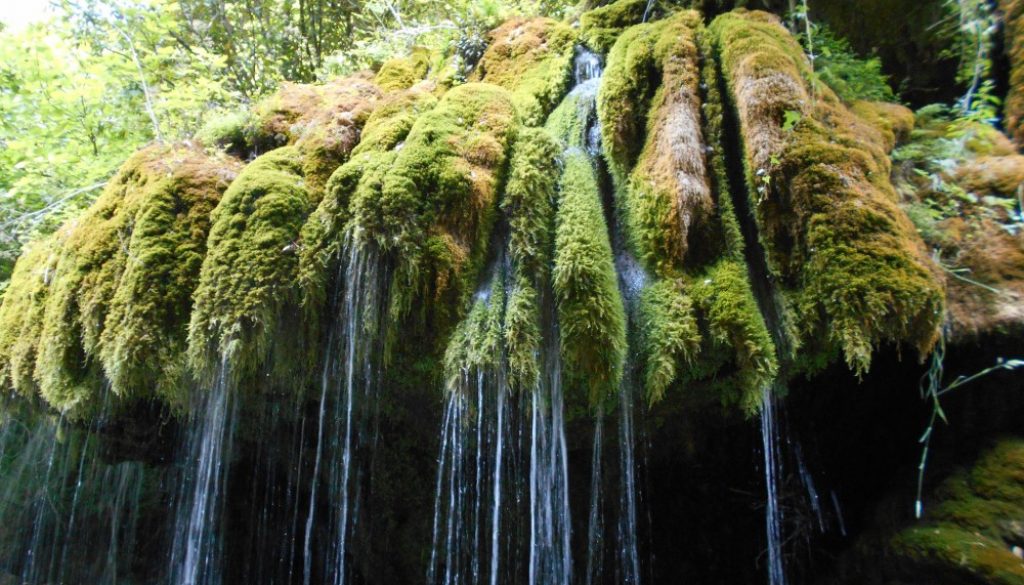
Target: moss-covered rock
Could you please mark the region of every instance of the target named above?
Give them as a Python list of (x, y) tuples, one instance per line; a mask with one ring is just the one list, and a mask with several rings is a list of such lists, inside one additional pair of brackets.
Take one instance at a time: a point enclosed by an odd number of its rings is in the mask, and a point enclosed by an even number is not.
[(393, 157), (393, 163), (372, 166), (384, 172), (369, 178), (363, 175), (351, 201), (352, 221), (363, 244), (372, 243), (395, 260), (391, 304), (392, 322), (397, 323), (416, 306), (422, 319), (433, 316), (439, 335), (466, 306), (487, 250), (510, 148), (516, 136), (518, 119), (512, 97), (506, 90), (490, 84), (470, 83), (448, 91), (434, 109), (419, 116), (401, 147), (380, 157)]
[(972, 337), (987, 331), (1006, 331), (1024, 324), (1024, 237), (1017, 228), (1020, 186), (1024, 180), (1024, 158), (1015, 153), (1007, 138), (988, 126), (952, 119), (930, 109), (919, 113), (916, 127), (909, 141), (894, 152), (893, 180), (900, 193), (904, 207), (947, 276), (947, 302), (950, 339)]
[(546, 18), (513, 19), (500, 26), (489, 34), (490, 44), (473, 73), (471, 80), (494, 84), (508, 89), (524, 123), (531, 126), (542, 125), (546, 116), (558, 103), (568, 88), (571, 78), (575, 39), (575, 33), (568, 25)]
[(678, 370), (682, 366), (693, 363), (700, 349), (702, 339), (690, 299), (683, 291), (681, 281), (663, 280), (646, 288), (641, 294), (639, 306), (639, 327), (642, 334), (642, 350), (645, 358), (644, 385), (648, 402), (655, 403), (662, 399), (668, 387), (680, 377)]
[(557, 216), (553, 283), (558, 310), (561, 350), (565, 367), (570, 374), (585, 382), (589, 390), (591, 403), (598, 404), (617, 389), (622, 377), (627, 347), (624, 306), (618, 287), (613, 256), (594, 168), (586, 155), (578, 149), (570, 149), (565, 153)]
[(545, 129), (522, 129), (513, 149), (509, 175), (501, 205), (509, 227), (508, 248), (512, 266), (512, 287), (508, 296), (504, 330), (510, 382), (514, 389), (534, 389), (539, 380), (542, 343), (540, 330), (541, 312), (541, 291), (549, 290), (551, 265), (554, 251), (554, 213), (561, 170), (561, 146)]
[(850, 106), (851, 111), (875, 127), (882, 135), (884, 139), (883, 147), (886, 152), (890, 151), (896, 146), (903, 143), (909, 139), (915, 124), (915, 117), (913, 111), (903, 105), (887, 102), (865, 101), (854, 101)]
[(44, 239), (27, 245), (15, 266), (10, 283), (0, 307), (0, 388), (12, 388), (23, 396), (32, 396), (39, 392), (35, 379), (35, 371), (40, 334), (43, 326), (45, 309), (57, 262), (71, 226), (66, 226), (56, 233)]
[(648, 0), (618, 0), (613, 3), (586, 11), (580, 17), (580, 38), (591, 50), (606, 54), (619, 37), (623, 30), (633, 25), (641, 23), (648, 6)]
[(955, 474), (944, 482), (935, 493), (922, 522), (901, 531), (890, 540), (891, 554), (895, 555), (902, 570), (922, 574), (943, 574), (959, 581), (1010, 585), (1024, 583), (1024, 561), (1013, 550), (1024, 538), (1024, 440), (1006, 439), (984, 454), (971, 469)]
[(1003, 16), (1004, 45), (1010, 68), (1009, 83), (1009, 90), (1005, 100), (1004, 109), (1006, 130), (1013, 138), (1018, 147), (1024, 145), (1024, 3), (1020, 0), (1000, 0), (998, 4)]
[(187, 321), (205, 244), (210, 212), (239, 168), (232, 159), (208, 157), (200, 151), (186, 147), (155, 145), (139, 151), (125, 163), (92, 207), (62, 230), (61, 247), (50, 278), (39, 333), (35, 375), (41, 395), (51, 406), (73, 417), (86, 416), (99, 402), (106, 382), (120, 396), (160, 397), (172, 402), (183, 394), (183, 352)]
[[(648, 268), (662, 276), (681, 269), (689, 244), (689, 235), (700, 231), (714, 207), (707, 170), (701, 124), (700, 73), (697, 39), (701, 26), (700, 15), (693, 11), (683, 11), (665, 20), (633, 27), (624, 34), (612, 49), (599, 96), (598, 106), (607, 158), (619, 193), (619, 207), (625, 220), (633, 249)], [(636, 151), (636, 144), (642, 144), (642, 150)]]
[(314, 204), (303, 179), (302, 158), (295, 147), (283, 147), (261, 156), (242, 170), (212, 214), (207, 256), (203, 262), (189, 327), (188, 356), (190, 364), (200, 380), (210, 381), (223, 361), (229, 362), (233, 373), (240, 377), (251, 375), (266, 363), (275, 346), (284, 347), (277, 334), (282, 308), (298, 303), (295, 281), (298, 264), (297, 243), (301, 228)]
[(388, 91), (403, 90), (411, 87), (426, 77), (430, 67), (430, 56), (429, 51), (421, 47), (414, 47), (408, 56), (389, 59), (382, 64), (374, 79), (375, 84), (383, 90)]
[(731, 90), (742, 139), (750, 197), (770, 269), (779, 277), (800, 336), (817, 341), (802, 346), (817, 349), (841, 348), (851, 368), (862, 373), (869, 366), (872, 352), (882, 342), (906, 342), (927, 353), (935, 342), (943, 315), (943, 282), (930, 265), (924, 248), (900, 207), (891, 184), (883, 136), (848, 111), (827, 87), (808, 85), (810, 70), (801, 48), (774, 17), (765, 13), (737, 11), (718, 17), (711, 26), (727, 86)]

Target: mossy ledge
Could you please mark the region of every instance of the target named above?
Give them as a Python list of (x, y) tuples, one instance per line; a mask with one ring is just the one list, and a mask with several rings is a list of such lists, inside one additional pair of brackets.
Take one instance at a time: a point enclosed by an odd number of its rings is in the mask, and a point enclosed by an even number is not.
[[(94, 205), (81, 217), (65, 225), (56, 235), (32, 248), (37, 265), (26, 273), (0, 316), (9, 332), (18, 336), (11, 344), (3, 342), (0, 361), (13, 386), (23, 393), (38, 391), (53, 408), (72, 418), (85, 418), (98, 406), (107, 381), (112, 392), (123, 398), (160, 399), (181, 406), (186, 378), (183, 354), (192, 293), (197, 285), (200, 265), (205, 252), (210, 212), (238, 171), (238, 162), (225, 157), (211, 157), (191, 147), (153, 145), (135, 154), (123, 165)], [(27, 376), (34, 360), (33, 385)]]
[[(779, 280), (794, 324), (809, 352), (841, 348), (850, 367), (859, 373), (868, 369), (873, 351), (883, 342), (906, 342), (925, 354), (935, 343), (943, 316), (943, 281), (930, 264), (921, 241), (898, 204), (889, 177), (889, 164), (880, 133), (851, 113), (826, 86), (810, 84), (811, 72), (801, 48), (772, 14), (739, 10), (717, 17), (710, 27), (726, 83), (731, 92), (742, 139), (750, 201), (770, 268)], [(785, 116), (799, 119), (790, 127), (784, 127)]]

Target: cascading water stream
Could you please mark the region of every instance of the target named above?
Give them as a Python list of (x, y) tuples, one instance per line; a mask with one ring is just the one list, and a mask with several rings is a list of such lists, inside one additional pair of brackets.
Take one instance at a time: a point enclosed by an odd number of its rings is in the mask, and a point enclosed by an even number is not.
[(774, 585), (786, 585), (784, 568), (782, 546), (782, 511), (779, 504), (779, 494), (781, 478), (781, 455), (779, 445), (779, 434), (774, 391), (769, 385), (764, 391), (762, 397), (761, 426), (767, 494), (766, 503), (766, 523), (768, 546), (768, 566), (769, 584)]
[(215, 383), (208, 393), (198, 397), (193, 412), (198, 413), (187, 431), (185, 447), (186, 465), (180, 484), (170, 563), (171, 582), (175, 585), (220, 585), (222, 578), (220, 520), (223, 508), (235, 421), (229, 367), (226, 357), (221, 363)]
[[(356, 487), (364, 461), (355, 461), (355, 454), (366, 443), (366, 426), (374, 408), (378, 378), (376, 364), (382, 332), (381, 327), (384, 276), (379, 255), (372, 247), (355, 242), (351, 235), (346, 235), (331, 313), (336, 315), (326, 342), (320, 381), (321, 391), (317, 414), (316, 444), (308, 507), (303, 528), (303, 584), (321, 582), (316, 576), (333, 585), (345, 585), (349, 577), (348, 557), (350, 540), (355, 532), (359, 491)], [(322, 517), (330, 521), (322, 570), (314, 565), (317, 551), (315, 527)], [(327, 493), (328, 510), (319, 510), (321, 490)], [(326, 491), (321, 489), (321, 482), (326, 483)]]

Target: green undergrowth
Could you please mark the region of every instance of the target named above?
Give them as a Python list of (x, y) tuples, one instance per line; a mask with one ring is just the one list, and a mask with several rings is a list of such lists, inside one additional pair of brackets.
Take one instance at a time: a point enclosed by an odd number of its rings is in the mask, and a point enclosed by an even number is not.
[(1024, 442), (1019, 439), (1003, 439), (981, 456), (972, 468), (955, 474), (944, 482), (933, 495), (934, 500), (921, 523), (900, 531), (890, 542), (891, 553), (925, 571), (1007, 585), (1024, 583), (1024, 563), (1011, 549), (1024, 537)]
[(801, 48), (774, 16), (758, 12), (737, 11), (717, 17), (710, 28), (740, 125), (750, 202), (771, 271), (777, 276), (805, 352), (841, 350), (849, 366), (859, 374), (868, 369), (874, 349), (884, 342), (906, 342), (926, 354), (934, 345), (943, 315), (943, 286), (909, 220), (898, 206), (890, 178), (884, 136), (851, 113), (826, 86), (809, 91), (810, 70)]
[(575, 32), (567, 25), (548, 18), (513, 19), (500, 26), (489, 34), (490, 44), (473, 73), (472, 80), (494, 84), (508, 89), (525, 125), (532, 126), (540, 125), (566, 92), (571, 81), (574, 50), (576, 39)]

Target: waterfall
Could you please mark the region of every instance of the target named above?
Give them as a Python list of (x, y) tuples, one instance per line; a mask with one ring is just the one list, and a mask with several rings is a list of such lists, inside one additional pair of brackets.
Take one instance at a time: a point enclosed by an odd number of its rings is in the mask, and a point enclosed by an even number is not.
[(171, 582), (175, 585), (220, 585), (222, 578), (220, 520), (223, 508), (235, 417), (232, 409), (233, 401), (229, 367), (226, 357), (220, 365), (215, 383), (209, 391), (197, 398), (192, 412), (198, 413), (190, 423), (186, 433), (185, 450), (186, 456), (176, 508), (170, 568)]
[[(431, 554), (426, 580), (429, 585), (440, 584), (453, 585), (489, 582), (493, 585), (503, 582), (509, 572), (502, 565), (502, 528), (506, 486), (503, 480), (506, 453), (509, 390), (505, 370), (505, 356), (486, 356), (486, 363), (476, 363), (463, 368), (446, 392), (438, 462)], [(495, 286), (503, 286), (501, 269), (492, 266), (488, 279), (475, 298), (475, 310), (499, 316), (503, 310), (503, 295), (491, 295)], [(470, 338), (483, 332), (467, 331)]]
[[(379, 253), (372, 246), (361, 244), (348, 234), (340, 258), (339, 275), (331, 305), (331, 314), (335, 316), (326, 340), (320, 379), (320, 393), (316, 424), (316, 443), (308, 506), (304, 520), (302, 561), (304, 584), (324, 582), (343, 585), (349, 581), (348, 557), (350, 541), (357, 529), (358, 487), (366, 463), (355, 456), (369, 440), (367, 427), (375, 411), (380, 347), (383, 334), (381, 324), (385, 296), (383, 292), (386, 279)], [(316, 526), (321, 519), (328, 522), (328, 541), (318, 548)], [(327, 550), (322, 567), (313, 567), (319, 549)], [(327, 509), (319, 508), (322, 493), (326, 495)]]
[(766, 502), (766, 525), (768, 548), (768, 573), (770, 585), (782, 585), (786, 584), (782, 548), (782, 511), (779, 504), (779, 492), (781, 481), (781, 459), (778, 423), (776, 416), (775, 393), (771, 385), (762, 390), (761, 429), (763, 445), (764, 467), (767, 497)]

